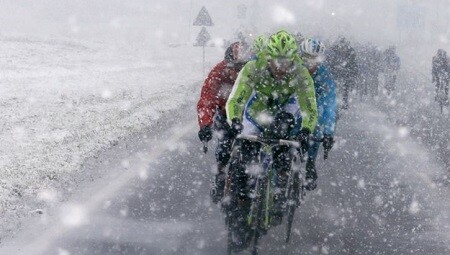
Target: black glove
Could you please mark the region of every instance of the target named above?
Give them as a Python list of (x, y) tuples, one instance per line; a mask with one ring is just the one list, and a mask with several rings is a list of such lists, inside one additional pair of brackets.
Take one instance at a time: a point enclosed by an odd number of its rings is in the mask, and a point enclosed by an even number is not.
[(242, 132), (243, 128), (243, 126), (241, 122), (238, 118), (234, 118), (232, 121), (231, 127), (229, 132), (231, 137), (235, 138), (236, 136)]
[(323, 142), (323, 146), (324, 150), (328, 152), (329, 151), (331, 150), (335, 142), (333, 136), (329, 135), (324, 135)]
[(198, 133), (198, 138), (199, 136), (200, 141), (205, 142), (207, 142), (212, 139), (212, 131), (210, 126), (205, 126), (201, 128)]
[(310, 133), (309, 129), (303, 128), (302, 128), (298, 137), (299, 142), (301, 147), (302, 154), (305, 156), (309, 148), (309, 137)]

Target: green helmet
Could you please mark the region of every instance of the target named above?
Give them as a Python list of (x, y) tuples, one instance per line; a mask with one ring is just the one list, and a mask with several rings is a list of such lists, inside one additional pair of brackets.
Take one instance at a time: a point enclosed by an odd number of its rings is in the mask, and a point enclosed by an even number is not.
[(265, 50), (267, 46), (268, 42), (268, 40), (267, 36), (263, 35), (259, 35), (261, 36), (256, 37), (253, 43), (253, 51), (254, 49), (255, 53), (258, 53)]
[(274, 58), (282, 57), (293, 58), (297, 53), (298, 48), (297, 43), (295, 37), (291, 35), (291, 34), (284, 30), (281, 30), (276, 33), (272, 35), (269, 39), (267, 46), (267, 50), (269, 57)]

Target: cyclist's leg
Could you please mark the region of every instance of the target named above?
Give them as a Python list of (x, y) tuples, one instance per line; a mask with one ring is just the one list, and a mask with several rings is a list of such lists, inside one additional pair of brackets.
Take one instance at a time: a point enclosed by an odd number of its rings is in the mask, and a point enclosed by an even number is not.
[(222, 172), (224, 167), (228, 162), (230, 157), (232, 141), (233, 140), (229, 133), (230, 127), (226, 120), (226, 116), (221, 115), (217, 115), (215, 119), (214, 125), (214, 129), (217, 134), (218, 138), (218, 145), (216, 149), (216, 160), (218, 164), (218, 172)]
[(344, 84), (343, 88), (342, 103), (342, 109), (346, 109), (345, 110), (349, 108), (349, 91), (348, 84)]
[(437, 101), (439, 101), (439, 97), (441, 82), (440, 77), (441, 76), (437, 75), (435, 83), (435, 101), (439, 102)]
[[(242, 198), (246, 197), (248, 193), (248, 175), (244, 172), (249, 164), (256, 162), (260, 159), (258, 159), (260, 148), (260, 144), (256, 142), (251, 142), (246, 140), (242, 140), (240, 152), (241, 153), (240, 168), (238, 175), (239, 182), (237, 184)], [(243, 123), (242, 121), (243, 127), (242, 134), (247, 135), (260, 135), (262, 131), (260, 126), (252, 119), (250, 118), (248, 114), (244, 114)]]
[(314, 139), (312, 143), (310, 143), (310, 146), (308, 150), (308, 158), (306, 164), (306, 172), (305, 176), (306, 184), (306, 189), (310, 190), (314, 190), (316, 188), (317, 184), (317, 177), (318, 177), (315, 165), (315, 161), (317, 157), (320, 145), (320, 142), (317, 140), (321, 138), (321, 136), (318, 129), (316, 127), (316, 133), (315, 131)]
[(449, 81), (446, 81), (444, 85), (444, 89), (445, 101), (444, 101), (446, 105), (449, 105), (449, 96), (448, 98), (449, 92)]
[[(282, 216), (283, 208), (286, 200), (285, 195), (286, 188), (288, 179), (288, 175), (290, 168), (291, 160), (291, 156), (289, 152), (290, 148), (287, 146), (277, 146), (273, 148), (273, 169), (276, 174), (275, 182), (276, 188), (274, 194), (274, 216)], [(269, 133), (274, 134), (273, 138), (284, 139), (289, 139), (291, 134), (291, 130), (293, 129), (295, 124), (295, 120), (293, 114), (285, 111), (280, 111), (275, 117), (270, 129)]]
[[(294, 97), (292, 97), (287, 105), (284, 106), (282, 110), (275, 116), (274, 121), (270, 129), (276, 130), (271, 132), (279, 136), (273, 138), (288, 139), (296, 138), (299, 134), (301, 127), (302, 117), (299, 108), (297, 99)], [(274, 162), (274, 168), (277, 174), (277, 187), (283, 191), (285, 189), (287, 180), (287, 173), (289, 172), (291, 159), (290, 157), (289, 148), (285, 146), (279, 146), (274, 148), (273, 154)]]
[(218, 203), (222, 198), (224, 194), (224, 190), (226, 174), (225, 173), (225, 168), (230, 158), (232, 139), (229, 133), (229, 125), (226, 120), (226, 116), (217, 114), (215, 117), (214, 125), (214, 129), (218, 136), (218, 143), (215, 154), (216, 158), (217, 166), (217, 172), (215, 176), (215, 180), (210, 193), (212, 199), (214, 203)]

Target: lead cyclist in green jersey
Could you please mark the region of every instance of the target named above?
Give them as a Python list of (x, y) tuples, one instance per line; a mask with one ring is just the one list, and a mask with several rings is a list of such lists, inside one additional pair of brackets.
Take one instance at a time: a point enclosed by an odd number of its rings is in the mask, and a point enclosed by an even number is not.
[[(293, 139), (289, 131), (296, 125), (301, 125), (301, 132), (298, 138), (302, 146), (302, 150), (306, 152), (308, 145), (308, 138), (315, 127), (318, 117), (313, 79), (297, 53), (297, 43), (294, 37), (286, 31), (281, 30), (270, 37), (264, 50), (258, 54), (257, 59), (247, 63), (241, 71), (235, 83), (226, 105), (227, 118), (231, 125), (232, 132), (236, 134), (241, 133), (248, 135), (258, 135), (270, 138), (281, 139)], [(283, 204), (288, 171), (290, 166), (290, 161), (287, 147), (274, 148), (274, 166), (277, 172), (276, 185), (278, 191), (275, 195), (275, 206), (281, 214)], [(247, 141), (241, 145), (241, 151), (243, 162), (242, 171), (246, 171), (244, 167), (258, 155), (258, 145)], [(293, 116), (300, 108), (302, 116), (302, 123), (295, 123)], [(295, 96), (300, 107), (290, 107), (289, 100)], [(246, 187), (242, 187), (247, 181), (241, 181), (242, 196), (246, 196)]]

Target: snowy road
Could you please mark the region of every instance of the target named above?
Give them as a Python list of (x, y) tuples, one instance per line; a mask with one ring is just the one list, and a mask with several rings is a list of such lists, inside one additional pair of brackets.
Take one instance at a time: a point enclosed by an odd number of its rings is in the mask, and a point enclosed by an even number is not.
[[(209, 202), (209, 183), (212, 173), (213, 155), (202, 156), (197, 138), (194, 108), (189, 105), (182, 108), (169, 120), (161, 121), (149, 132), (119, 143), (116, 147), (92, 161), (89, 167), (109, 175), (84, 190), (63, 209), (31, 229), (39, 232), (29, 231), (1, 249), (0, 254), (226, 254), (225, 234), (222, 217), (218, 209)], [(319, 161), (320, 188), (308, 195), (295, 220), (295, 229), (291, 244), (285, 247), (281, 237), (282, 229), (273, 229), (264, 239), (263, 254), (366, 254), (450, 254), (450, 200), (447, 195), (450, 188), (439, 184), (439, 180), (444, 174), (443, 170), (428, 157), (403, 130), (392, 126), (379, 126), (373, 128), (367, 123), (379, 123), (387, 116), (367, 105), (360, 104), (362, 111), (343, 116), (339, 124), (338, 143), (328, 162)]]

